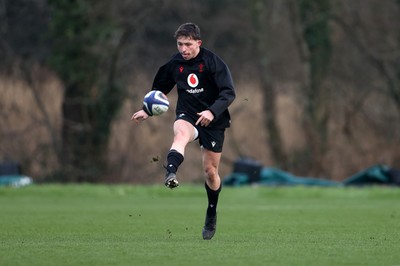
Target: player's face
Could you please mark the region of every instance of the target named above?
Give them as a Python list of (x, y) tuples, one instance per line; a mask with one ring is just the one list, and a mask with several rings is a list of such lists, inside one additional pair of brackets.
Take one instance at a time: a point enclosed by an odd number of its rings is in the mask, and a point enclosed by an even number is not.
[(202, 41), (200, 40), (194, 40), (188, 37), (179, 37), (177, 40), (177, 47), (179, 52), (185, 60), (189, 60), (194, 58), (198, 55)]

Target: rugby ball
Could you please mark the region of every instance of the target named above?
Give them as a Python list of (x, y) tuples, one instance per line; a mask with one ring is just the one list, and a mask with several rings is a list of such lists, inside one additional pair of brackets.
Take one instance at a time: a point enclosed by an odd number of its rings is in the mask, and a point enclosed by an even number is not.
[(162, 114), (166, 112), (169, 108), (169, 103), (168, 99), (166, 95), (160, 91), (156, 90), (151, 91), (145, 95), (143, 102), (143, 108), (146, 113), (151, 116), (157, 116)]

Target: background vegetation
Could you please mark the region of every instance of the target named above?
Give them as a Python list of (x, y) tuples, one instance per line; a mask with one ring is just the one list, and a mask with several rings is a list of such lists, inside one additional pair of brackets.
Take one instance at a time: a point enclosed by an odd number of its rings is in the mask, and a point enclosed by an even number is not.
[[(42, 0), (0, 0), (0, 160), (13, 160), (21, 162), (24, 173), (33, 177), (35, 181), (55, 180), (59, 181), (158, 182), (162, 175), (162, 164), (171, 141), (174, 106), (164, 116), (150, 119), (138, 127), (130, 121), (131, 114), (141, 107), (142, 96), (149, 90), (155, 72), (176, 50), (173, 32), (182, 22), (193, 21), (202, 27), (203, 45), (218, 53), (232, 69), (238, 96), (232, 107), (233, 127), (228, 131), (221, 170), (222, 177), (231, 170), (233, 161), (240, 156), (254, 157), (266, 166), (279, 167), (295, 174), (340, 180), (366, 167), (379, 163), (400, 167), (400, 73), (400, 2), (396, 0), (322, 0), (244, 0), (198, 1), (148, 0), (144, 1)], [(202, 180), (198, 144), (191, 144), (188, 149), (181, 175), (187, 181)], [(170, 101), (175, 102), (176, 94), (170, 93)]]

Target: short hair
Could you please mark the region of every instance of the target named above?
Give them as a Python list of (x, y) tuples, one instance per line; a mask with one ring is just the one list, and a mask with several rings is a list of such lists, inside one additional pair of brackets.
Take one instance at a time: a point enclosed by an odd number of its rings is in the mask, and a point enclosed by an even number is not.
[(177, 39), (180, 37), (188, 37), (194, 40), (200, 40), (201, 36), (200, 35), (200, 30), (199, 26), (193, 23), (184, 23), (177, 29), (174, 35), (175, 39)]

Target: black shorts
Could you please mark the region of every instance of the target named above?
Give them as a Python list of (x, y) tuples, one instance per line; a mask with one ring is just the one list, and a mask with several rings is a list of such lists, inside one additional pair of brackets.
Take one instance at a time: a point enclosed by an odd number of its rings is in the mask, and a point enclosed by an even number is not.
[(195, 124), (197, 120), (195, 117), (192, 117), (185, 113), (186, 114), (178, 114), (176, 118), (176, 120), (182, 119), (190, 123), (197, 129), (198, 133), (198, 138), (200, 146), (204, 148), (205, 149), (218, 153), (222, 152), (225, 135), (225, 129), (217, 129), (195, 125)]

